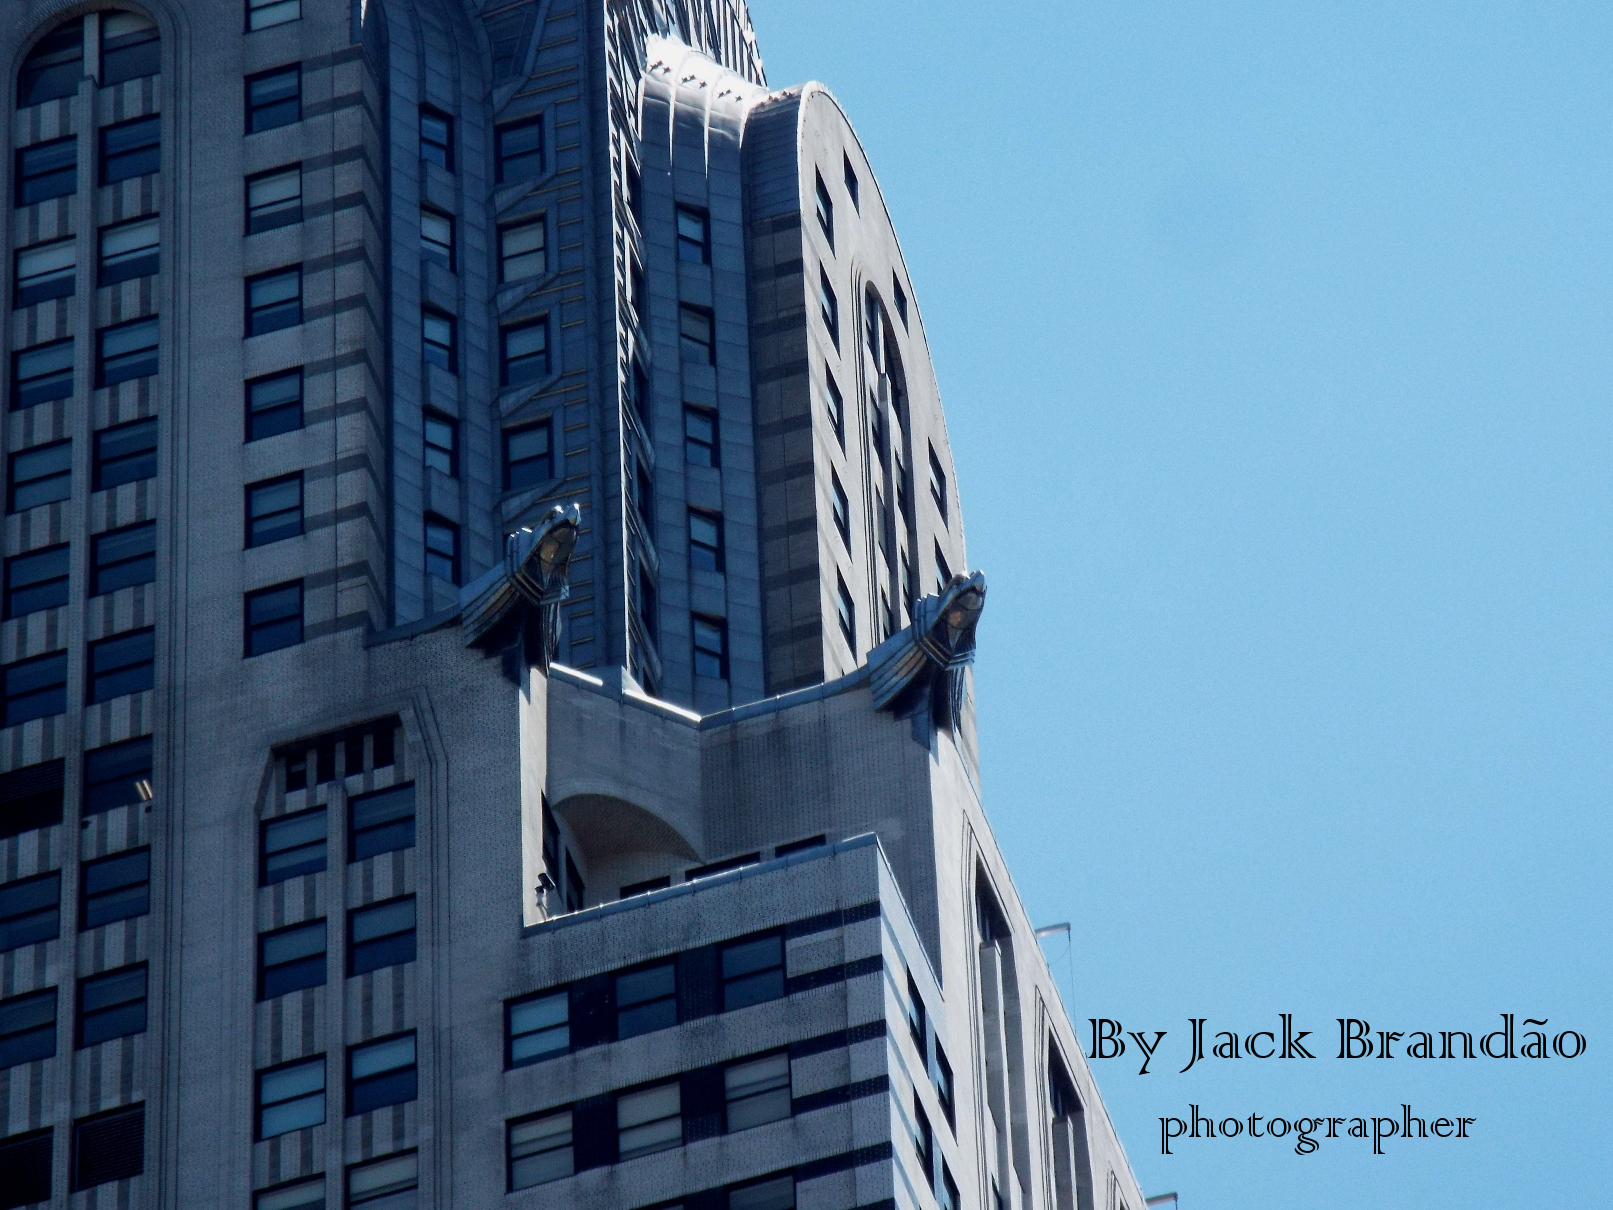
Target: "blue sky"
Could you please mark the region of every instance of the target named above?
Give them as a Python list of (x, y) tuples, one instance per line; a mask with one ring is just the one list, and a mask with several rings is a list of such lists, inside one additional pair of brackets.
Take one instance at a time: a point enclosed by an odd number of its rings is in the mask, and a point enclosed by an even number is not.
[[(1588, 1035), (1591, 1049), (1578, 1061), (1225, 1061), (1182, 1076), (1166, 1061), (1141, 1078), (1130, 1058), (1093, 1064), (1146, 1192), (1180, 1191), (1183, 1209), (1546, 1205), (1601, 1196), (1613, 1081), (1610, 955), (1610, 602), (1613, 598), (1613, 143), (1613, 7), (1592, 4), (936, 3), (753, 0), (753, 15), (773, 85), (821, 78), (841, 99), (863, 139), (901, 235), (947, 407), (972, 561), (990, 581), (977, 670), (987, 808), (1035, 919), (1072, 922), (1073, 1017), (1108, 1016), (1182, 1046), (1189, 1016), (1248, 1033), (1289, 1012), (1326, 1042), (1349, 1015), (1384, 1029), (1491, 1030), (1506, 1011)], [(1157, 1121), (1195, 1102), (1221, 1116), (1420, 1112), (1477, 1117), (1474, 1141), (1418, 1142), (1381, 1155), (1339, 1140), (1304, 1158), (1272, 1140), (1230, 1140), (1160, 1156)]]

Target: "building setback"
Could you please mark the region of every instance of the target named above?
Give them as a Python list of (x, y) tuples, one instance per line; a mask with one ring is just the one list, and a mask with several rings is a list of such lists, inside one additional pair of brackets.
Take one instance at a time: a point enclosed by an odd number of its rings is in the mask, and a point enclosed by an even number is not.
[(844, 113), (822, 85), (770, 88), (743, 0), (14, 0), (0, 15), (9, 75), (4, 567), (0, 681), (0, 1209), (574, 1206), (589, 1210), (1143, 1210), (1139, 1192), (983, 813), (969, 670), (986, 584), (968, 565), (951, 453), (919, 310), (878, 184)]

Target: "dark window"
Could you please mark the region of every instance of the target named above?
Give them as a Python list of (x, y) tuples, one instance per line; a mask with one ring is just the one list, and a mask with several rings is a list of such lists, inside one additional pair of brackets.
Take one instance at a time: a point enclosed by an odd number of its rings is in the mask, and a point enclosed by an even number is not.
[(412, 1101), (417, 1097), (416, 1036), (411, 1032), (350, 1047), (348, 1051), (348, 1075), (347, 1116), (354, 1116), (387, 1106)]
[(411, 783), (355, 797), (349, 803), (350, 827), (348, 861), (356, 862), (381, 853), (413, 847), (415, 843), (415, 786)]
[(78, 980), (77, 1047), (86, 1048), (112, 1039), (143, 1033), (147, 1027), (147, 967), (143, 963)]
[(74, 392), (74, 343), (71, 337), (15, 352), (12, 358), (12, 381), (11, 410), (20, 410), (53, 400), (72, 396)]
[(97, 387), (108, 387), (124, 381), (157, 374), (159, 358), (158, 321), (156, 317), (149, 317), (101, 330), (98, 335)]
[(693, 658), (695, 675), (726, 680), (728, 676), (728, 651), (726, 622), (722, 619), (691, 615), (693, 638)]
[(804, 851), (823, 846), (827, 843), (825, 834), (816, 835), (776, 846), (774, 850), (775, 857), (782, 857), (792, 853)]
[(905, 329), (908, 325), (908, 300), (907, 295), (900, 281), (893, 278), (893, 294), (896, 309)]
[(0, 1070), (56, 1055), (56, 988), (0, 1000)]
[(724, 572), (724, 549), (722, 516), (716, 514), (690, 508), (688, 516), (689, 554), (691, 568), (716, 572)]
[(75, 1121), (71, 1163), (71, 1186), (74, 1191), (85, 1190), (106, 1182), (134, 1177), (143, 1173), (144, 1135), (144, 1105), (139, 1104)]
[(932, 1188), (935, 1184), (935, 1153), (933, 1132), (927, 1114), (918, 1102), (915, 1092), (913, 1107), (915, 1134), (914, 1139), (915, 1151), (927, 1182)]
[(951, 1066), (937, 1040), (935, 1047), (935, 1066), (934, 1077), (938, 1098), (949, 1125), (955, 1130), (955, 1101), (954, 1078)]
[(450, 477), (458, 477), (458, 422), (434, 412), (424, 413), (424, 465)]
[(615, 995), (617, 1010), (617, 1039), (624, 1039), (675, 1025), (678, 1019), (676, 990), (675, 963), (668, 962), (617, 975), (615, 979)]
[(944, 1158), (941, 1162), (941, 1186), (937, 1193), (937, 1200), (940, 1210), (959, 1210), (960, 1206), (959, 1190)]
[(518, 490), (538, 486), (550, 480), (554, 475), (551, 447), (551, 427), (548, 420), (537, 424), (505, 430), (503, 434), (504, 452), (504, 486), (506, 490)]
[(640, 459), (633, 457), (629, 463), (629, 470), (631, 477), (630, 488), (631, 496), (647, 531), (654, 533), (655, 509), (655, 497), (653, 477), (649, 467)]
[[(300, 19), (301, 13), (300, 6), (301, 0), (247, 0), (247, 32), (256, 31)], [(300, 1210), (300, 1204), (293, 1202), (287, 1202), (270, 1207), (264, 1205), (260, 1197), (259, 1210)], [(317, 1199), (319, 1206), (325, 1205), (320, 1184), (321, 1195)]]
[(59, 936), (61, 872), (53, 872), (0, 885), (0, 952), (7, 952), (24, 946), (55, 939)]
[(460, 579), (459, 526), (428, 513), (424, 520), (426, 573), (440, 578), (452, 585), (459, 585)]
[(624, 182), (629, 210), (641, 229), (643, 225), (643, 200), (642, 175), (636, 163), (628, 159), (624, 169)]
[(0, 839), (61, 823), (63, 811), (65, 761), (59, 759), (27, 766), (0, 774)]
[(907, 1006), (907, 1018), (911, 1037), (921, 1056), (927, 1056), (927, 1033), (926, 1026), (927, 1016), (921, 993), (910, 973), (907, 980), (908, 1001)]
[(820, 312), (827, 331), (835, 348), (839, 349), (838, 302), (837, 297), (825, 271), (820, 268)]
[(302, 269), (300, 265), (249, 278), (246, 284), (246, 301), (247, 315), (245, 333), (248, 337), (269, 333), (300, 324), (302, 320)]
[(416, 959), (416, 911), (415, 900), (412, 894), (348, 912), (348, 975), (356, 976), (387, 967), (412, 962)]
[(720, 971), (722, 982), (722, 1005), (724, 1012), (783, 997), (785, 976), (783, 936), (775, 933), (725, 944), (720, 950)]
[(68, 238), (17, 250), (14, 260), (14, 307), (23, 308), (53, 299), (72, 296), (76, 289), (76, 240)]
[(278, 168), (246, 178), (247, 210), (247, 234), (259, 233), (302, 221), (302, 179), (301, 164)]
[(454, 166), (453, 120), (441, 112), (422, 106), (419, 111), (420, 154), (422, 159), (434, 163), (451, 172)]
[(155, 274), (159, 270), (160, 220), (154, 216), (103, 228), (99, 234), (99, 259), (98, 284), (104, 286)]
[(938, 591), (944, 591), (953, 578), (953, 574), (941, 548), (937, 541), (934, 547), (934, 554), (937, 572), (937, 585)]
[(825, 375), (826, 396), (828, 412), (832, 427), (842, 451), (845, 447), (845, 409), (843, 396), (834, 379), (826, 370)]
[(795, 1203), (794, 1176), (785, 1175), (751, 1183), (728, 1190), (726, 1210), (793, 1210)]
[[(325, 1210), (326, 1204), (324, 1176), (320, 1175), (308, 1180), (298, 1180), (293, 1183), (278, 1185), (255, 1194), (254, 1210)], [(289, 4), (295, 6), (300, 0), (280, 0), (281, 5)]]
[(436, 312), (424, 311), (422, 317), (423, 360), (427, 364), (436, 366), (450, 373), (457, 373), (457, 323), (453, 318)]
[(103, 14), (101, 18), (101, 53), (100, 86), (106, 88), (134, 79), (157, 74), (160, 69), (160, 44), (157, 26), (147, 18), (134, 12), (118, 11)]
[(620, 1160), (626, 1160), (680, 1146), (683, 1141), (680, 1082), (672, 1081), (649, 1088), (617, 1095), (616, 1101), (617, 1133), (617, 1153)]
[(74, 96), (83, 77), (83, 17), (75, 17), (60, 25), (35, 44), (25, 60), (19, 75), (16, 105), (21, 109), (50, 100)]
[(515, 386), (540, 380), (549, 374), (548, 329), (547, 316), (538, 320), (501, 330), (501, 383), (506, 386)]
[(930, 491), (944, 524), (948, 521), (947, 477), (932, 443), (928, 449), (930, 473)]
[(97, 491), (152, 477), (156, 475), (157, 419), (153, 417), (95, 432), (92, 489)]
[(52, 1196), (53, 1127), (47, 1127), (42, 1130), (0, 1138), (0, 1171), (7, 1174), (7, 1187), (0, 1194), (0, 1210), (8, 1210), (50, 1200)]
[(89, 816), (121, 807), (149, 801), (153, 798), (152, 774), (153, 746), (151, 737), (147, 736), (91, 750), (85, 754), (82, 809), (82, 815)]
[(570, 1048), (569, 995), (565, 990), (509, 1003), (507, 1007), (507, 1065), (511, 1067), (523, 1065), (554, 1055), (568, 1052)]
[(434, 210), (422, 208), (420, 214), (420, 238), (422, 255), (429, 260), (433, 260), (452, 273), (456, 269), (455, 255), (454, 219)]
[(326, 922), (322, 919), (260, 935), (258, 939), (258, 1000), (267, 1000), (298, 990), (324, 985), (326, 981), (326, 961), (327, 947)]
[(854, 207), (860, 209), (859, 186), (859, 179), (848, 157), (843, 154), (843, 181), (848, 195)]
[(497, 127), (495, 133), (498, 183), (535, 178), (543, 172), (544, 144), (542, 118), (534, 118)]
[(265, 821), (261, 826), (261, 854), (260, 883), (265, 886), (291, 878), (323, 871), (327, 866), (327, 815), (324, 806)]
[(160, 116), (154, 115), (100, 129), (100, 184), (107, 185), (157, 172), (160, 167)]
[(710, 263), (710, 234), (709, 217), (706, 211), (679, 205), (676, 210), (677, 251), (679, 260), (691, 263)]
[(299, 121), (301, 117), (300, 93), (301, 77), (300, 64), (282, 68), (248, 77), (246, 81), (246, 132), (250, 134), (291, 124)]
[(127, 587), (155, 582), (155, 522), (146, 522), (96, 536), (92, 541), (92, 554), (90, 572), (90, 596), (98, 596)]
[(4, 716), (0, 726), (11, 727), (35, 719), (63, 713), (66, 708), (67, 653), (63, 651), (10, 664), (0, 669), (4, 684)]
[(149, 911), (150, 854), (148, 847), (121, 853), (86, 864), (82, 867), (79, 930), (85, 931), (118, 921), (146, 915)]
[(510, 1122), (507, 1128), (508, 1188), (512, 1192), (573, 1175), (575, 1169), (572, 1110), (565, 1110)]
[(686, 404), (684, 411), (685, 447), (686, 461), (694, 466), (720, 467), (720, 455), (718, 435), (718, 418), (714, 412)]
[(257, 1138), (267, 1139), (296, 1130), (318, 1125), (326, 1120), (325, 1091), (325, 1060), (323, 1055), (310, 1059), (301, 1060), (257, 1073)]
[(16, 152), (15, 185), (15, 206), (22, 207), (54, 198), (74, 195), (77, 185), (77, 152), (75, 135), (22, 148)]
[(86, 704), (93, 704), (154, 688), (154, 629), (146, 629), (116, 635), (90, 644), (89, 649)]
[(564, 896), (566, 911), (571, 912), (580, 911), (586, 904), (586, 886), (569, 852), (567, 851), (564, 862), (566, 875)]
[(301, 580), (245, 594), (244, 617), (245, 632), (244, 655), (249, 658), (301, 643), (303, 639), (303, 586)]
[(821, 174), (817, 174), (815, 184), (816, 213), (817, 221), (825, 236), (831, 249), (835, 246), (833, 215), (833, 203)]
[[(412, 1150), (351, 1166), (347, 1172), (347, 1208), (351, 1209), (368, 1206), (375, 1210), (409, 1210), (416, 1205), (416, 1191), (418, 1187), (418, 1154)], [(318, 1204), (322, 1209), (324, 1202), (322, 1195)]]
[(250, 380), (246, 385), (246, 441), (253, 441), (300, 429), (303, 424), (303, 371), (298, 369)]
[(265, 545), (303, 533), (303, 490), (302, 473), (293, 474), (246, 486), (246, 548)]
[(856, 651), (856, 626), (855, 607), (850, 592), (843, 579), (837, 575), (837, 618), (841, 632), (849, 646)]
[(510, 282), (543, 274), (547, 271), (545, 222), (541, 215), (538, 219), (500, 228), (500, 282)]
[(831, 501), (833, 521), (844, 543), (850, 548), (849, 502), (846, 493), (835, 472), (831, 469)]
[(64, 544), (7, 559), (5, 565), (5, 616), (11, 619), (49, 608), (64, 606), (68, 601), (69, 546)]
[(687, 363), (715, 365), (715, 344), (712, 312), (705, 309), (684, 304), (679, 306), (679, 324), (681, 359)]
[(791, 1117), (791, 1072), (788, 1054), (782, 1052), (727, 1066), (724, 1070), (726, 1130), (733, 1132)]

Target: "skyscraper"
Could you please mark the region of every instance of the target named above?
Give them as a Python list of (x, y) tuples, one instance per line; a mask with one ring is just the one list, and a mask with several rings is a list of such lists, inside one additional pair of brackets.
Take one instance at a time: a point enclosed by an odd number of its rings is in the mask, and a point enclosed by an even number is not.
[(571, 1204), (606, 1208), (1140, 1210), (1140, 1197), (982, 813), (968, 669), (986, 589), (967, 563), (951, 456), (917, 303), (877, 183), (844, 113), (821, 85), (772, 90), (740, 1), (168, 0), (101, 6), (40, 1), (0, 13), (11, 76), (4, 618), (0, 633), (0, 1205), (302, 1208)]

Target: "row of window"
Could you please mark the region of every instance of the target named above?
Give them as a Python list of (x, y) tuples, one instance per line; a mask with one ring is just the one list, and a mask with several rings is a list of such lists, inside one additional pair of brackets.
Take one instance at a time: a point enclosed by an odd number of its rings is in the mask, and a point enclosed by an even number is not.
[[(328, 844), (328, 808), (321, 806), (265, 820), (260, 827), (259, 885), (264, 886), (327, 869)], [(415, 840), (415, 796), (413, 783), (409, 783), (350, 798), (347, 805), (347, 853), (350, 864), (382, 853), (413, 847)]]
[[(152, 477), (156, 474), (157, 421), (153, 417), (97, 431), (93, 436), (91, 467), (92, 491), (101, 491)], [(7, 512), (20, 512), (71, 497), (72, 443), (70, 439), (29, 448), (10, 455)]]
[[(83, 818), (153, 799), (152, 768), (153, 747), (151, 737), (146, 736), (89, 750), (83, 754), (81, 812)], [(64, 811), (65, 759), (59, 758), (0, 773), (0, 839), (61, 823)]]
[[(835, 251), (834, 202), (820, 171), (815, 176), (815, 211), (817, 221), (831, 251)], [(859, 180), (848, 156), (843, 154), (843, 183), (854, 209), (860, 210)], [(906, 293), (899, 278), (893, 274), (892, 285), (894, 302), (904, 328), (908, 325), (908, 302)], [(833, 326), (836, 346), (838, 347), (838, 321)], [(827, 276), (822, 282), (827, 287)]]
[[(117, 634), (89, 644), (85, 673), (85, 704), (92, 705), (154, 687), (154, 628), (147, 628)], [(0, 702), (0, 727), (16, 726), (32, 720), (64, 713), (67, 707), (68, 651), (62, 650), (0, 666), (0, 683), (4, 689)]]
[[(75, 394), (74, 340), (70, 337), (19, 350), (13, 354), (10, 408), (14, 412)], [(102, 388), (157, 373), (159, 350), (158, 318), (152, 315), (101, 329), (97, 334), (95, 373), (95, 387)]]
[[(70, 1143), (70, 1192), (83, 1191), (108, 1182), (139, 1176), (143, 1171), (144, 1147), (144, 1104), (140, 1103), (80, 1118), (72, 1123)], [(0, 1191), (0, 1207), (17, 1207), (50, 1201), (53, 1195), (52, 1158), (54, 1147), (53, 1126), (0, 1139), (0, 1173), (6, 1174), (6, 1183)]]
[[(78, 188), (78, 155), (76, 134), (20, 148), (15, 154), (14, 205), (19, 208), (75, 194)], [(98, 184), (109, 185), (156, 172), (160, 169), (160, 116), (152, 115), (101, 128), (99, 132)]]
[[(54, 299), (72, 296), (76, 291), (76, 240), (70, 236), (19, 249), (14, 256), (14, 308), (23, 308)], [(99, 232), (97, 284), (103, 287), (157, 273), (159, 265), (160, 220), (155, 214), (103, 227)]]
[[(146, 915), (150, 909), (150, 856), (148, 847), (123, 851), (81, 866), (78, 914), (80, 933), (119, 921)], [(0, 885), (0, 953), (60, 937), (62, 871), (58, 870)]]
[[(83, 1049), (118, 1038), (144, 1033), (147, 1027), (147, 964), (138, 963), (77, 980), (75, 1048)], [(57, 1036), (56, 1021), (58, 989), (53, 987), (0, 1001), (0, 1070), (24, 1063), (50, 1058), (56, 1054)]]
[[(84, 74), (84, 18), (75, 18), (60, 25), (35, 44), (25, 60), (18, 77), (17, 102), (19, 109), (74, 95)], [(157, 28), (148, 18), (132, 12), (113, 10), (90, 16), (90, 20), (100, 20), (99, 38), (100, 54), (98, 81), (102, 87), (110, 87), (134, 79), (158, 73), (160, 65), (160, 43)]]

